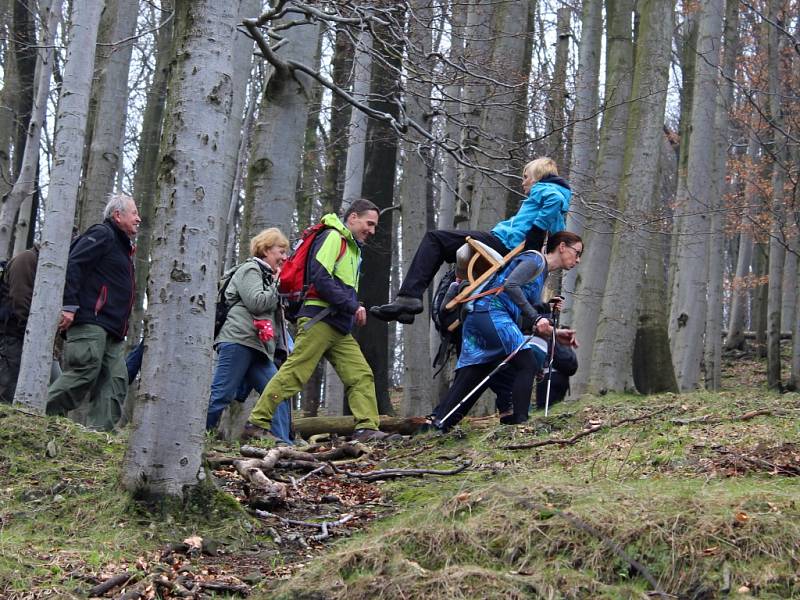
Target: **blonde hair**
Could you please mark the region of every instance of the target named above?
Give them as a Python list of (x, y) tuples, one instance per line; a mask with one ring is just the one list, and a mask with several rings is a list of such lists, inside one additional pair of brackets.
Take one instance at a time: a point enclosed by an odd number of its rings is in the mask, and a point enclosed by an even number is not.
[(542, 157), (535, 159), (526, 164), (523, 170), (523, 175), (528, 174), (533, 181), (533, 182), (537, 182), (549, 175), (556, 176), (558, 175), (558, 168), (556, 163), (552, 158), (546, 157)]
[(250, 252), (251, 256), (262, 257), (268, 249), (274, 246), (279, 246), (285, 248), (289, 248), (289, 242), (285, 235), (276, 227), (264, 229), (250, 240)]

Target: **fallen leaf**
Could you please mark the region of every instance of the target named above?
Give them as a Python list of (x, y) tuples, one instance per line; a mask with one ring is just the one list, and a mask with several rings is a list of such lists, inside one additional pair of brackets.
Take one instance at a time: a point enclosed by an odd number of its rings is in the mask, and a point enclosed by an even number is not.
[(195, 535), (196, 536), (191, 536), (183, 540), (183, 543), (188, 545), (192, 549), (200, 550), (202, 548), (203, 538)]
[(737, 512), (735, 515), (735, 520), (740, 523), (742, 523), (747, 522), (750, 518), (746, 513), (742, 512)]

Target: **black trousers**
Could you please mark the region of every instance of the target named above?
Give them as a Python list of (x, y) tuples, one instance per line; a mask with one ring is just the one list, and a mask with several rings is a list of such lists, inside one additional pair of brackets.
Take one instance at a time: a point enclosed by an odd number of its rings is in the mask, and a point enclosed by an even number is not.
[(451, 263), (455, 262), (457, 250), (465, 243), (467, 237), (471, 237), (487, 245), (504, 256), (509, 251), (499, 239), (489, 232), (483, 231), (455, 230), (434, 230), (426, 233), (415, 254), (399, 290), (399, 295), (421, 299), (425, 291), (432, 281), (440, 266), (445, 262)]
[[(483, 364), (464, 367), (457, 369), (453, 383), (445, 396), (434, 411), (435, 418), (441, 422), (441, 428), (445, 430), (450, 429), (463, 419), (481, 395), (490, 386), (487, 381), (449, 416), (446, 416), (498, 365), (494, 364)], [(533, 349), (521, 350), (503, 369), (509, 369), (513, 382), (511, 389), (511, 396), (515, 422), (527, 421), (534, 379), (541, 366)]]

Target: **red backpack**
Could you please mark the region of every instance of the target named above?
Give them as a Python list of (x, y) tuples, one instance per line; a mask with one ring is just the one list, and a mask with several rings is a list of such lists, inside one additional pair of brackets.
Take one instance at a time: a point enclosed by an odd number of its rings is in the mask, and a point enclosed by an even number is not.
[[(299, 311), (305, 299), (318, 297), (312, 283), (308, 282), (308, 267), (309, 255), (314, 242), (321, 233), (328, 229), (334, 229), (322, 223), (317, 223), (303, 231), (289, 258), (282, 264), (278, 288), (279, 292), (286, 302), (285, 316), (291, 321), (296, 320)], [(337, 261), (343, 256), (346, 251), (347, 243), (346, 239), (341, 236), (341, 247)]]

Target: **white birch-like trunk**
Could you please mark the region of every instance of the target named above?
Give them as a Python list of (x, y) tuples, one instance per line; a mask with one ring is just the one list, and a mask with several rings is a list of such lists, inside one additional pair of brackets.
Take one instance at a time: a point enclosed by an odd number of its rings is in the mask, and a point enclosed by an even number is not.
[(737, 56), (738, 18), (739, 0), (726, 0), (722, 68), (724, 75), (721, 80), (715, 118), (716, 137), (714, 151), (714, 170), (711, 175), (710, 184), (710, 198), (713, 204), (709, 208), (711, 219), (710, 245), (708, 259), (709, 278), (704, 355), (705, 387), (709, 390), (718, 390), (721, 385), (724, 262), (725, 244), (723, 213), (723, 197), (728, 190), (726, 180), (727, 152), (732, 134), (729, 111), (733, 109), (733, 85)]
[[(633, 99), (625, 144), (624, 174), (619, 190), (619, 207), (628, 223), (646, 222), (654, 210), (659, 160), (663, 137), (662, 130), (666, 100), (671, 42), (673, 2), (662, 0), (644, 0), (639, 3), (640, 17), (636, 59), (631, 94)], [(651, 237), (644, 228), (631, 228), (619, 221), (613, 241), (607, 287), (612, 292), (604, 295), (591, 364), (591, 389), (599, 391), (626, 391), (633, 389), (632, 356), (638, 321), (639, 302), (645, 265), (646, 247)], [(595, 252), (590, 245), (589, 252)]]
[(53, 70), (53, 47), (57, 29), (61, 16), (61, 7), (64, 0), (56, 0), (52, 3), (43, 2), (41, 15), (45, 24), (42, 46), (38, 51), (37, 60), (37, 81), (33, 107), (28, 129), (28, 137), (23, 154), (21, 169), (8, 196), (2, 204), (0, 210), (0, 258), (8, 258), (12, 255), (11, 240), (16, 217), (19, 212), (23, 221), (29, 220), (23, 215), (31, 213), (29, 208), (26, 214), (20, 211), (25, 200), (31, 198), (35, 190), (42, 127), (46, 116), (47, 101), (50, 88), (50, 81)]
[[(255, 128), (246, 188), (246, 213), (241, 238), (246, 245), (252, 236), (267, 227), (277, 227), (291, 235), (293, 218), (296, 208), (296, 188), (301, 169), (305, 130), (312, 90), (310, 77), (298, 71), (292, 73), (287, 70), (274, 72), (267, 83)], [(304, 23), (280, 32), (286, 41), (277, 52), (280, 56), (308, 65), (316, 64), (316, 54), (320, 32), (319, 23)], [(294, 17), (285, 17), (286, 21), (291, 21)]]
[[(754, 242), (751, 224), (744, 219), (740, 228), (736, 270), (733, 278), (731, 307), (729, 312), (728, 331), (723, 347), (724, 351), (742, 347), (745, 341), (744, 335), (747, 307), (749, 299), (749, 290), (747, 283), (750, 274), (753, 260)], [(757, 188), (750, 177), (745, 187), (745, 204), (747, 213), (752, 212), (756, 202)], [(748, 145), (747, 155), (754, 165), (758, 154), (758, 140), (752, 127)]]
[[(235, 216), (241, 184), (240, 179), (240, 159), (247, 151), (247, 131), (244, 126), (249, 110), (245, 111), (246, 96), (253, 63), (254, 40), (240, 30), (234, 42), (233, 53), (233, 87), (234, 93), (232, 101), (231, 117), (226, 135), (225, 146), (227, 154), (224, 163), (226, 169), (224, 187), (225, 194), (223, 198), (227, 200), (220, 203), (220, 217), (224, 227), (220, 241), (220, 274), (224, 272), (225, 258), (228, 251), (228, 245), (234, 243)], [(238, 0), (238, 21), (255, 17), (260, 13), (261, 5), (260, 0)]]
[(566, 83), (571, 31), (571, 16), (572, 8), (568, 6), (560, 6), (556, 12), (556, 45), (553, 75), (548, 96), (548, 116), (546, 130), (547, 138), (546, 143), (548, 155), (562, 166), (565, 155), (565, 104), (567, 93)]
[[(596, 185), (591, 187), (587, 196), (593, 205), (587, 219), (588, 233), (584, 241), (587, 249), (581, 264), (576, 284), (570, 324), (578, 333), (581, 344), (576, 352), (580, 368), (571, 381), (572, 392), (579, 394), (583, 392), (595, 366), (592, 359), (599, 318), (604, 301), (613, 241), (614, 221), (611, 216), (617, 207), (620, 182), (622, 178), (626, 131), (630, 104), (633, 62), (632, 27), (633, 0), (617, 0), (608, 3), (606, 65), (604, 102), (606, 106), (600, 133), (600, 146), (595, 177)], [(616, 297), (616, 292), (609, 287), (610, 294)], [(615, 313), (606, 316), (613, 319)]]
[[(436, 223), (437, 229), (453, 229), (456, 225), (455, 221), (456, 211), (456, 197), (459, 175), (459, 166), (456, 160), (450, 153), (443, 155), (443, 169), (439, 181), (439, 208)], [(451, 99), (445, 101), (446, 120), (445, 125), (447, 138), (455, 143), (459, 142), (461, 131), (459, 119), (461, 88), (456, 77), (456, 73), (452, 71), (449, 85), (445, 89), (445, 97)], [(465, 4), (454, 4), (451, 8), (451, 33), (448, 58), (451, 64), (459, 64), (463, 56), (464, 48), (464, 27), (466, 20), (467, 9)], [(438, 350), (441, 338), (435, 327), (430, 327), (429, 351), (432, 357)], [(439, 397), (447, 390), (445, 370), (437, 378), (436, 390), (433, 392), (435, 397)], [(436, 289), (447, 267), (443, 265), (434, 279), (432, 290)]]
[(165, 114), (169, 116), (163, 129), (148, 297), (149, 301), (145, 337), (146, 350), (142, 367), (140, 388), (132, 419), (132, 428), (121, 481), (128, 491), (154, 497), (182, 497), (204, 479), (201, 455), (204, 438), (208, 392), (211, 381), (213, 319), (217, 285), (218, 247), (221, 227), (219, 205), (223, 198), (226, 149), (224, 145), (232, 105), (232, 49), (236, 34), (236, 8), (214, 0), (179, 0), (175, 5), (175, 59), (170, 76)]
[[(342, 207), (347, 207), (352, 201), (361, 197), (364, 179), (368, 118), (362, 111), (352, 108), (348, 130), (348, 143), (345, 164)], [(371, 85), (372, 67), (372, 53), (373, 39), (369, 29), (365, 27), (361, 31), (356, 42), (353, 61), (353, 97), (360, 102), (367, 104)], [(325, 414), (336, 416), (344, 414), (345, 400), (344, 385), (331, 364), (325, 361), (324, 390)]]
[[(343, 192), (343, 206), (348, 206), (352, 201), (361, 197), (365, 165), (365, 157), (368, 119), (366, 114), (354, 107), (351, 112), (350, 122), (348, 130), (348, 145), (345, 169), (345, 176)], [(365, 27), (361, 31), (356, 43), (353, 61), (353, 98), (362, 103), (367, 103), (370, 89), (372, 66), (372, 50), (373, 40), (369, 29)]]
[(696, 65), (691, 116), (692, 134), (689, 149), (685, 190), (677, 199), (677, 210), (684, 215), (677, 218), (680, 237), (676, 251), (676, 269), (670, 316), (670, 338), (673, 362), (680, 390), (692, 390), (698, 385), (702, 359), (707, 303), (709, 232), (710, 222), (708, 208), (711, 204), (709, 193), (708, 178), (713, 169), (713, 142), (715, 138), (715, 118), (719, 56), (723, 17), (723, 0), (700, 0), (697, 51), (699, 55)]
[[(779, 62), (782, 46), (778, 39), (779, 33), (775, 26), (769, 26), (767, 38), (768, 54), (768, 79), (770, 116), (773, 123), (774, 154), (776, 158), (772, 166), (772, 220), (770, 229), (769, 252), (768, 322), (767, 329), (767, 384), (770, 389), (782, 389), (780, 344), (783, 270), (786, 251), (785, 225), (784, 188), (786, 177), (784, 164), (789, 155), (786, 151), (787, 139), (781, 132), (783, 125), (781, 98), (782, 85), (780, 81)], [(779, 18), (781, 3), (776, 0), (769, 0), (768, 19), (775, 23)]]
[[(585, 0), (582, 4), (581, 33), (578, 51), (578, 68), (575, 85), (575, 102), (572, 115), (572, 130), (571, 153), (569, 168), (570, 181), (573, 191), (570, 210), (567, 219), (567, 229), (583, 237), (585, 230), (585, 213), (584, 198), (589, 198), (589, 192), (594, 186), (594, 172), (597, 160), (599, 85), (599, 74), (603, 27), (603, 0)], [(562, 290), (565, 296), (562, 317), (566, 323), (571, 323), (572, 310), (575, 300), (574, 294), (580, 274), (579, 269), (574, 269), (564, 274), (562, 281)]]
[[(416, 147), (415, 141), (403, 141), (404, 157), (403, 174), (400, 186), (400, 198), (402, 221), (402, 263), (406, 265), (410, 263), (427, 229), (428, 165), (431, 159), (430, 154)], [(430, 413), (434, 407), (431, 364), (429, 348), (430, 320), (426, 310), (416, 318), (414, 324), (402, 327), (404, 356), (403, 391), (403, 403), (400, 413), (405, 416), (425, 415)], [(432, 47), (431, 30), (432, 11), (428, 0), (412, 0), (409, 4), (412, 16), (409, 24), (408, 61), (417, 69), (428, 70), (424, 67), (430, 64), (429, 56)], [(406, 84), (406, 115), (419, 123), (429, 123), (431, 83), (409, 72)]]
[[(485, 64), (486, 76), (499, 77), (504, 86), (488, 86), (484, 81), (489, 97), (477, 99), (480, 115), (478, 141), (482, 151), (476, 155), (476, 163), (496, 174), (491, 177), (476, 173), (470, 215), (470, 227), (479, 230), (488, 230), (507, 217), (506, 203), (498, 200), (508, 195), (507, 188), (518, 188), (517, 172), (510, 177), (505, 177), (500, 174), (508, 171), (509, 167), (507, 156), (511, 156), (518, 142), (515, 138), (518, 113), (523, 109), (519, 102), (519, 85), (525, 85), (528, 79), (525, 56), (531, 50), (527, 40), (529, 17), (532, 4), (525, 2), (515, 2), (503, 4), (490, 4), (491, 22), (488, 53), (478, 60), (478, 64)], [(471, 38), (475, 33), (470, 29), (468, 34)], [(493, 156), (504, 157), (496, 160)]]
[(19, 379), (13, 403), (37, 414), (45, 412), (54, 338), (60, 317), (72, 223), (76, 206), (95, 48), (102, 5), (91, 0), (73, 0), (69, 41), (55, 126), (55, 160), (51, 173), (42, 238), (29, 318), (26, 329)]
[[(139, 0), (114, 0), (106, 3), (105, 12), (101, 21), (101, 34), (97, 37), (110, 46), (98, 46), (95, 89), (92, 94), (96, 103), (93, 114), (92, 133), (79, 201), (79, 222), (82, 231), (92, 224), (102, 220), (102, 211), (115, 185), (116, 174), (122, 163), (122, 146), (127, 113), (128, 97), (128, 78), (130, 67), (139, 4)], [(103, 26), (108, 28), (103, 36)]]

